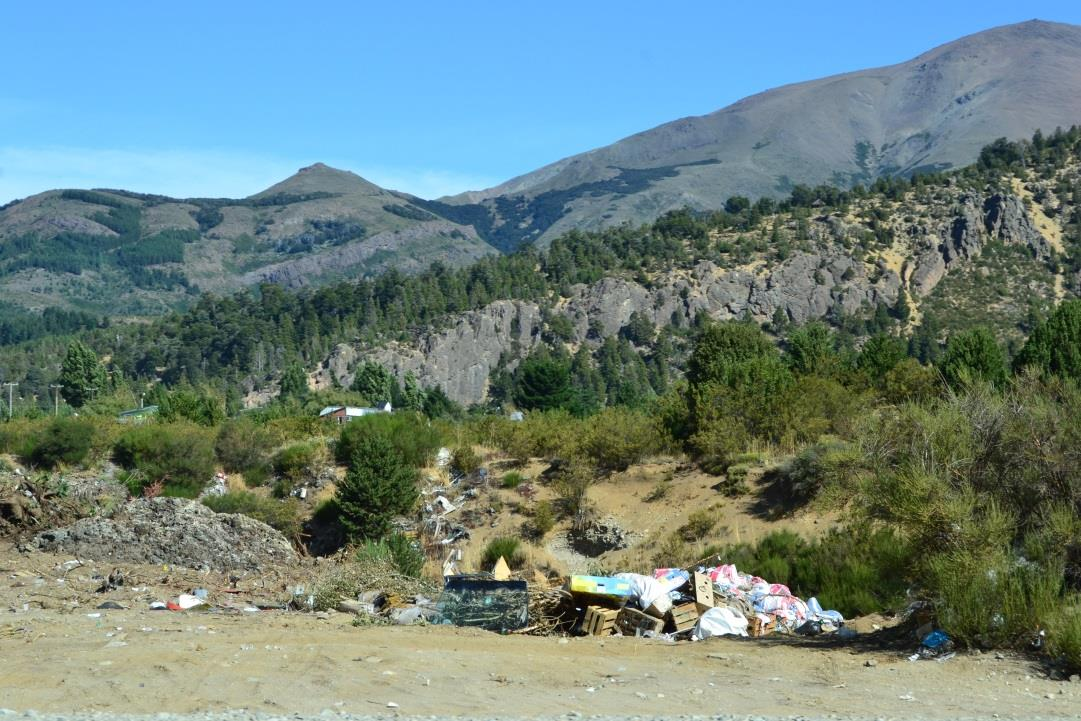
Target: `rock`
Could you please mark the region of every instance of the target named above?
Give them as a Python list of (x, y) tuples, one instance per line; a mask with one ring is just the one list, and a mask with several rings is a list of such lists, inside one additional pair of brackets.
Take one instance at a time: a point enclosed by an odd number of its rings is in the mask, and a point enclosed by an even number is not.
[(185, 499), (160, 497), (132, 501), (111, 518), (84, 518), (67, 527), (39, 533), (32, 542), (38, 550), (68, 553), (82, 558), (100, 561), (175, 565), (198, 569), (229, 570), (235, 569), (256, 570), (267, 564), (296, 562), (296, 554), (289, 542), (278, 531), (263, 523), (239, 514), (219, 514), (200, 503)]
[(611, 518), (604, 521), (592, 520), (582, 528), (568, 532), (568, 540), (572, 548), (579, 553), (588, 556), (595, 557), (609, 551), (623, 549), (629, 547), (629, 534), (618, 526)]
[(864, 666), (869, 668), (873, 668), (877, 666), (878, 662), (877, 661), (873, 659), (868, 659), (870, 660), (865, 661)]
[(1043, 260), (1050, 258), (1052, 249), (1047, 241), (1034, 225), (1023, 201), (1016, 196), (996, 194), (987, 199), (984, 204), (986, 230), (992, 236), (1007, 244), (1026, 246), (1035, 258)]
[(1074, 684), (1081, 683), (1081, 675), (1075, 674), (1074, 674), (1069, 677), (1069, 681)]

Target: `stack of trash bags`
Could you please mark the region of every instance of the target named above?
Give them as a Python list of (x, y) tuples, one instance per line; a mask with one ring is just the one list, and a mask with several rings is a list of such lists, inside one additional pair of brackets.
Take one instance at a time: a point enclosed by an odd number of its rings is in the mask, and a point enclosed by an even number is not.
[(566, 586), (583, 611), (578, 630), (588, 635), (607, 635), (614, 634), (702, 639), (714, 636), (730, 635), (759, 637), (775, 633), (814, 635), (836, 632), (844, 625), (843, 615), (836, 611), (823, 609), (815, 597), (805, 601), (793, 595), (787, 587), (740, 571), (732, 563), (713, 567), (699, 566), (693, 569), (656, 569), (652, 576), (621, 572), (611, 577), (572, 576)]

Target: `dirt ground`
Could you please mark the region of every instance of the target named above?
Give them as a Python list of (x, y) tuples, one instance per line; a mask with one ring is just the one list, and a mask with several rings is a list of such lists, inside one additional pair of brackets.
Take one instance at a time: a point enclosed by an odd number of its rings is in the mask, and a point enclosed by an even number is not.
[[(1052, 680), (1030, 659), (962, 653), (945, 662), (906, 660), (912, 649), (883, 647), (865, 632), (852, 639), (713, 639), (697, 643), (628, 638), (569, 638), (510, 636), (446, 627), (356, 627), (345, 613), (314, 614), (279, 610), (245, 612), (252, 602), (280, 600), (295, 580), (282, 575), (240, 579), (238, 595), (225, 592), (232, 584), (223, 576), (149, 567), (124, 569), (131, 582), (119, 590), (97, 593), (95, 577), (109, 574), (109, 564), (63, 565), (70, 559), (44, 554), (21, 554), (8, 545), (0, 548), (0, 707), (21, 711), (146, 713), (210, 711), (244, 708), (274, 713), (317, 713), (327, 710), (367, 714), (395, 712), (410, 715), (631, 715), (724, 714), (948, 718), (998, 715), (1003, 718), (1076, 717), (1081, 706), (1081, 683)], [(149, 599), (164, 598), (197, 583), (207, 587), (214, 602), (232, 604), (232, 609), (215, 612), (149, 611)], [(98, 609), (108, 600), (127, 609)], [(870, 632), (870, 619), (855, 626)]]

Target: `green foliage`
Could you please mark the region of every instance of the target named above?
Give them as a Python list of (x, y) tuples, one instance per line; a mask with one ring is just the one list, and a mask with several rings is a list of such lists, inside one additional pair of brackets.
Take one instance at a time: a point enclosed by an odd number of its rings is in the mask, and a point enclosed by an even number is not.
[(879, 333), (867, 340), (860, 352), (857, 362), (858, 367), (876, 382), (882, 380), (886, 375), (892, 369), (906, 357), (905, 343), (899, 338), (883, 333)]
[(941, 381), (938, 373), (934, 368), (922, 365), (916, 358), (905, 358), (885, 374), (882, 384), (882, 396), (889, 403), (924, 402), (936, 396), (941, 391)]
[(52, 469), (61, 464), (72, 466), (85, 461), (92, 447), (97, 425), (93, 420), (77, 418), (56, 418), (44, 430), (41, 434), (30, 437), (21, 454), (26, 462), (34, 466)]
[(273, 457), (272, 466), (275, 473), (294, 483), (300, 482), (312, 473), (318, 457), (318, 447), (311, 443), (296, 443), (279, 450)]
[(993, 335), (988, 329), (981, 327), (955, 334), (950, 337), (940, 363), (942, 374), (948, 384), (956, 386), (962, 383), (977, 380), (985, 381), (997, 386), (1002, 386), (1007, 380), (1007, 368), (1004, 355)]
[(1068, 300), (1062, 302), (1048, 318), (1034, 329), (1030, 337), (1014, 360), (1014, 369), (1019, 370), (1030, 366), (1049, 373), (1081, 381), (1081, 300)]
[(703, 508), (691, 513), (684, 525), (679, 528), (678, 533), (683, 540), (687, 542), (703, 541), (717, 526), (718, 518), (716, 510), (711, 508)]
[(581, 449), (590, 460), (601, 469), (620, 471), (640, 462), (646, 457), (660, 452), (665, 446), (663, 433), (651, 416), (642, 412), (613, 406), (602, 411), (588, 420)]
[(541, 539), (554, 528), (556, 521), (555, 512), (550, 501), (539, 501), (533, 509), (530, 526), (530, 530), (534, 538)]
[(481, 459), (471, 446), (463, 446), (456, 448), (453, 452), (451, 462), (452, 467), (459, 472), (467, 475), (476, 472), (481, 466)]
[(207, 387), (195, 388), (186, 385), (172, 390), (166, 390), (158, 385), (147, 395), (150, 402), (158, 406), (158, 418), (166, 422), (185, 420), (208, 427), (216, 426), (225, 419), (225, 409), (224, 398), (218, 393)]
[(568, 408), (572, 401), (573, 397), (568, 366), (554, 359), (532, 356), (522, 361), (518, 369), (515, 393), (515, 401), (521, 408), (529, 410), (546, 410)]
[(719, 383), (732, 386), (736, 384), (742, 374), (742, 369), (750, 362), (775, 356), (776, 351), (768, 337), (754, 324), (731, 321), (723, 323), (709, 323), (701, 331), (695, 340), (694, 347), (687, 364), (687, 378), (692, 387), (700, 387), (710, 383)]
[(276, 443), (274, 435), (264, 427), (247, 418), (239, 418), (225, 423), (219, 428), (215, 443), (215, 451), (217, 457), (227, 472), (246, 472), (266, 465), (271, 451)]
[(344, 426), (335, 449), (335, 456), (339, 464), (347, 465), (351, 463), (356, 450), (366, 437), (377, 435), (387, 440), (403, 463), (413, 468), (420, 468), (430, 465), (443, 442), (438, 428), (419, 415), (403, 412), (374, 414), (354, 419)]
[(819, 442), (805, 448), (777, 471), (777, 475), (787, 498), (804, 502), (812, 499), (827, 486), (849, 487), (862, 467), (863, 456), (854, 445), (836, 438), (825, 438)]
[(227, 493), (219, 496), (208, 496), (202, 499), (202, 503), (216, 512), (245, 515), (267, 524), (281, 532), (285, 537), (297, 542), (303, 530), (303, 515), (299, 502), (292, 498), (281, 500), (270, 499), (245, 491)]
[(1060, 610), (1051, 617), (1048, 629), (1048, 646), (1051, 654), (1062, 659), (1070, 670), (1077, 672), (1081, 670), (1081, 600), (1074, 596), (1072, 604), (1064, 604)]
[(1047, 569), (1034, 564), (1020, 563), (1008, 553), (992, 546), (975, 551), (959, 550), (932, 556), (928, 561), (928, 586), (932, 591), (939, 623), (954, 639), (965, 645), (985, 647), (1022, 646), (1036, 639), (1036, 632), (1058, 613), (1061, 602), (1062, 580), (1061, 569)]
[(837, 371), (840, 362), (835, 349), (835, 343), (832, 331), (822, 322), (812, 322), (794, 330), (786, 340), (786, 362), (793, 372), (802, 375), (811, 375), (828, 376)]
[(307, 375), (302, 367), (297, 361), (288, 366), (282, 376), (280, 383), (281, 396), (284, 398), (299, 398), (304, 396), (309, 392)]
[(1069, 381), (1020, 378), (998, 393), (986, 384), (974, 383), (925, 407), (911, 405), (880, 412), (864, 430), (860, 440), (870, 472), (856, 482), (859, 492), (853, 507), (903, 533), (912, 543), (914, 555), (908, 578), (920, 581), (947, 631), (968, 645), (1022, 644), (1026, 633), (1050, 623), (1063, 602), (1062, 579), (1076, 587), (1081, 578), (1081, 563), (1070, 549), (1078, 547), (1081, 531), (1073, 521), (1081, 507), (1081, 479), (1069, 450), (1081, 442), (1081, 391)]
[(510, 489), (514, 489), (521, 485), (525, 480), (521, 473), (514, 471), (508, 471), (501, 479), (500, 484), (502, 488)]
[(371, 404), (393, 400), (399, 391), (397, 381), (389, 371), (381, 365), (370, 361), (362, 364), (356, 371), (351, 389), (360, 394)]
[(395, 533), (379, 540), (366, 540), (356, 549), (355, 560), (358, 564), (365, 566), (375, 563), (388, 562), (402, 575), (414, 578), (420, 578), (427, 558), (416, 542), (401, 534)]
[(588, 498), (588, 491), (596, 479), (591, 469), (579, 459), (575, 459), (565, 464), (560, 470), (552, 484), (556, 494), (560, 509), (563, 514), (576, 520), (582, 518), (591, 508), (591, 504)]
[(734, 563), (739, 569), (788, 586), (793, 593), (802, 598), (817, 597), (824, 608), (836, 609), (848, 618), (872, 613), (897, 610), (905, 604), (907, 587), (906, 572), (909, 568), (912, 551), (899, 535), (887, 529), (875, 529), (861, 524), (831, 531), (819, 540), (807, 541), (788, 531), (771, 533), (753, 546), (743, 545), (707, 549), (707, 555), (715, 553), (727, 563)]
[(336, 497), (341, 513), (341, 522), (351, 539), (380, 539), (388, 535), (391, 520), (396, 516), (409, 512), (417, 501), (416, 470), (402, 456), (387, 437), (380, 432), (359, 435), (352, 447), (352, 456), (349, 469), (344, 480), (338, 485)]
[(61, 368), (59, 382), (62, 387), (61, 391), (64, 398), (72, 407), (79, 408), (89, 401), (96, 392), (104, 392), (108, 381), (104, 368), (99, 361), (96, 353), (76, 339), (69, 344)]
[(493, 539), (486, 545), (482, 555), (482, 568), (490, 570), (497, 562), (500, 557), (504, 558), (510, 568), (515, 569), (521, 568), (525, 561), (525, 557), (520, 548), (521, 544), (519, 539), (511, 537), (498, 537)]
[(152, 423), (126, 430), (116, 442), (113, 449), (113, 460), (127, 470), (138, 470), (142, 475), (141, 486), (160, 481), (164, 483), (166, 495), (186, 497), (195, 497), (209, 482), (215, 470), (213, 444), (208, 432), (200, 427), (183, 423), (165, 424)]

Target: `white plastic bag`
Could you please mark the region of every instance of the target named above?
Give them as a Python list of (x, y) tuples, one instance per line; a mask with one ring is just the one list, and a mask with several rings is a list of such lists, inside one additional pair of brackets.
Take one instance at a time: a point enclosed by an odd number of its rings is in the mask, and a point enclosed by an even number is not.
[(615, 578), (628, 581), (631, 586), (632, 595), (637, 598), (637, 604), (643, 611), (653, 605), (659, 613), (663, 614), (670, 610), (672, 603), (665, 585), (652, 577), (630, 573), (615, 574)]
[(694, 630), (693, 635), (695, 639), (700, 640), (713, 636), (733, 635), (742, 636), (748, 636), (748, 630), (749, 623), (747, 619), (740, 611), (727, 607), (716, 607), (708, 610), (700, 618)]

